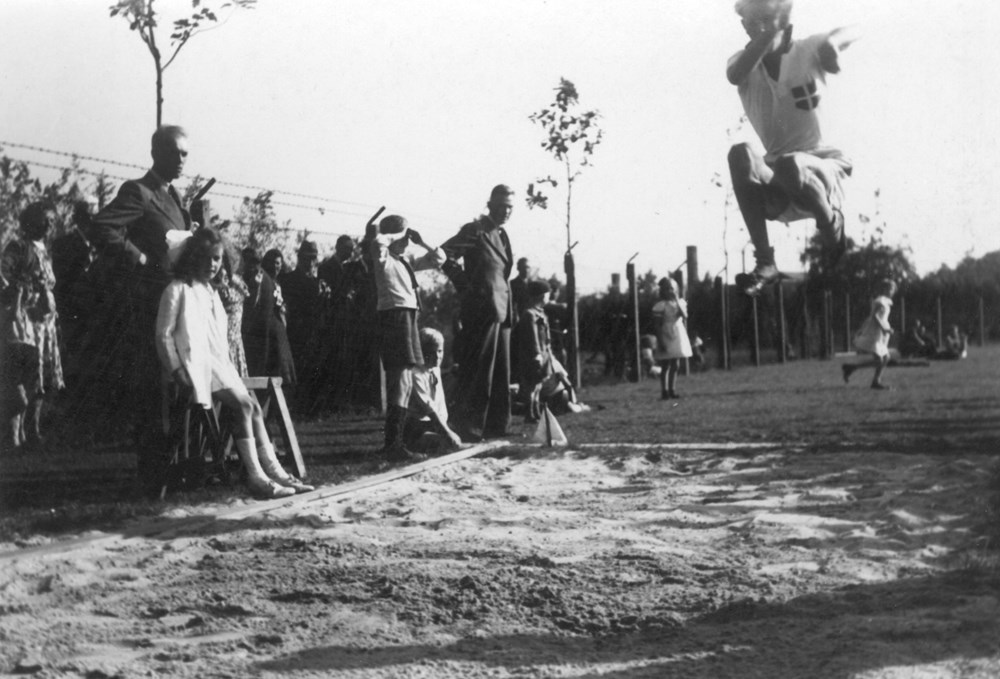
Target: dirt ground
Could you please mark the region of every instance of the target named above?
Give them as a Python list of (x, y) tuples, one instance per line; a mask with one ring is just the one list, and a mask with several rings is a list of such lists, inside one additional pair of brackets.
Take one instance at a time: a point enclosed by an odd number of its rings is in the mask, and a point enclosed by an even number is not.
[[(601, 437), (571, 433), (571, 447), (560, 449), (515, 445), (342, 497), (302, 496), (264, 511), (240, 496), (219, 503), (173, 504), (150, 532), (148, 518), (116, 531), (54, 536), (39, 534), (0, 545), (0, 672), (41, 677), (631, 677), (1000, 677), (1000, 574), (976, 561), (997, 446), (969, 445), (964, 450), (898, 450), (891, 430), (865, 442), (823, 446), (757, 443), (585, 444)], [(889, 394), (882, 407), (893, 409), (910, 396)], [(866, 388), (848, 392), (829, 392), (876, 399)], [(983, 422), (995, 420), (995, 399)]]
[[(251, 676), (440, 677), (823, 677), (1000, 676), (1000, 588), (998, 582), (956, 562), (968, 542), (969, 498), (986, 483), (984, 458), (924, 455), (824, 453), (765, 448), (720, 450), (595, 447), (554, 451), (525, 448), (463, 461), (388, 484), (342, 502), (297, 500), (291, 507), (187, 530), (184, 511), (172, 512), (178, 527), (151, 538), (94, 535), (67, 551), (11, 559), (12, 545), (4, 545), (0, 619), (3, 670), (39, 676), (124, 676), (231, 677)], [(204, 516), (227, 508), (199, 507)]]

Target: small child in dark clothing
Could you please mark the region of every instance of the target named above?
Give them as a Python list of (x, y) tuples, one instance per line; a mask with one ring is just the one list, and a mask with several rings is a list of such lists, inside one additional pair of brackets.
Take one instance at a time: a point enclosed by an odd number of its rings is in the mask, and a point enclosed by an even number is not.
[(535, 422), (539, 420), (543, 401), (556, 411), (567, 412), (579, 412), (581, 407), (576, 401), (575, 393), (564, 368), (552, 353), (551, 333), (544, 307), (549, 291), (549, 284), (541, 279), (528, 282), (527, 290), (529, 305), (518, 321), (517, 327), (520, 374), (520, 392), (528, 396), (524, 399), (528, 406), (526, 421)]

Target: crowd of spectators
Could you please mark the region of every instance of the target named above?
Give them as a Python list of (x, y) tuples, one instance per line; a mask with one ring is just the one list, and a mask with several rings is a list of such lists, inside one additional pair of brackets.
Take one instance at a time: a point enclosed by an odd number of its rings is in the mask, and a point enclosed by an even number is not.
[[(238, 376), (278, 376), (299, 418), (348, 407), (380, 407), (384, 372), (388, 411), (384, 452), (390, 460), (420, 459), (409, 447), (432, 453), (508, 433), (513, 412), (535, 420), (543, 403), (572, 410), (577, 402), (565, 370), (564, 305), (557, 302), (547, 282), (532, 279), (528, 260), (522, 257), (512, 280), (512, 249), (505, 227), (513, 210), (513, 190), (502, 184), (491, 190), (484, 215), (462, 227), (439, 248), (429, 248), (398, 214), (371, 225), (363, 237), (340, 236), (332, 255), (322, 260), (316, 242), (302, 239), (289, 266), (280, 250), (239, 249), (219, 231), (220, 260), (206, 282), (225, 313), (225, 362)], [(173, 271), (192, 234), (207, 228), (195, 223), (172, 183), (182, 174), (189, 150), (188, 134), (178, 126), (163, 126), (151, 137), (152, 168), (141, 178), (123, 183), (114, 199), (100, 210), (93, 199), (76, 204), (71, 228), (54, 241), (49, 237), (56, 215), (43, 203), (31, 204), (21, 215), (20, 234), (3, 252), (3, 400), (5, 448), (42, 448), (42, 405), (48, 395), (62, 393), (56, 413), (75, 441), (132, 440), (142, 459), (163, 453), (169, 428), (166, 386), (178, 379), (176, 370), (165, 370), (163, 339), (157, 336), (157, 314), (167, 290), (178, 290)], [(420, 289), (413, 271), (441, 267), (456, 289), (459, 305), (454, 331), (450, 380), (441, 375), (446, 340), (438, 328), (419, 328)]]
[[(514, 414), (536, 422), (546, 406), (555, 412), (583, 411), (566, 369), (568, 307), (560, 301), (557, 282), (534, 278), (528, 257), (516, 259), (505, 227), (514, 209), (513, 190), (500, 184), (491, 190), (485, 212), (437, 247), (429, 247), (399, 214), (369, 225), (363, 237), (340, 236), (331, 255), (323, 260), (315, 241), (303, 239), (289, 264), (280, 250), (238, 249), (222, 235), (222, 258), (210, 282), (225, 311), (228, 358), (238, 375), (279, 377), (299, 418), (340, 409), (383, 406), (382, 373), (385, 377), (385, 455), (392, 460), (417, 460), (421, 453), (507, 435)], [(164, 376), (154, 343), (157, 309), (184, 239), (197, 227), (172, 184), (182, 173), (189, 149), (184, 129), (167, 125), (154, 132), (151, 145), (152, 167), (142, 178), (123, 183), (116, 197), (100, 211), (93, 200), (82, 200), (73, 209), (73, 227), (49, 242), (55, 214), (41, 202), (30, 205), (20, 214), (20, 234), (2, 252), (4, 438), (6, 446), (36, 448), (43, 444), (41, 409), (47, 396), (63, 390), (62, 423), (88, 434), (75, 440), (131, 436), (141, 457), (165, 446)], [(673, 279), (663, 279), (654, 313), (654, 334), (641, 337), (645, 373), (660, 375), (662, 399), (678, 399), (674, 381), (683, 358), (703, 363), (701, 339), (689, 343), (685, 303)], [(441, 268), (458, 296), (450, 359), (452, 375), (441, 375), (446, 342), (440, 328), (419, 328), (421, 294), (414, 270)], [(626, 368), (630, 324), (625, 297), (613, 288), (607, 297), (600, 330), (606, 344), (606, 372), (622, 377)], [(967, 354), (967, 337), (954, 325), (940, 348), (917, 320), (899, 343), (903, 357), (962, 358)]]

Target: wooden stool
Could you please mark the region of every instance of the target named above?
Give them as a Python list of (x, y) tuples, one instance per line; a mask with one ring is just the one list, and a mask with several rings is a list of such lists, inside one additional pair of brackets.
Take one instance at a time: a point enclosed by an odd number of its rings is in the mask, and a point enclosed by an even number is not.
[(282, 378), (278, 377), (245, 377), (243, 381), (251, 395), (259, 401), (266, 424), (269, 417), (277, 422), (279, 431), (287, 449), (283, 457), (282, 464), (299, 478), (304, 477), (306, 471), (300, 448), (285, 397), (281, 388)]

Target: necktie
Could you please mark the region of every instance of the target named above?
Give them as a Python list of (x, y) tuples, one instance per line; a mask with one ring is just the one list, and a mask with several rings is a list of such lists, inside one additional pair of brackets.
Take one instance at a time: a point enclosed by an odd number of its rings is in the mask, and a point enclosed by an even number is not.
[(406, 259), (401, 256), (395, 256), (402, 264), (406, 270), (409, 276), (416, 301), (418, 310), (421, 308), (421, 305), (419, 293), (419, 287), (412, 267)]

